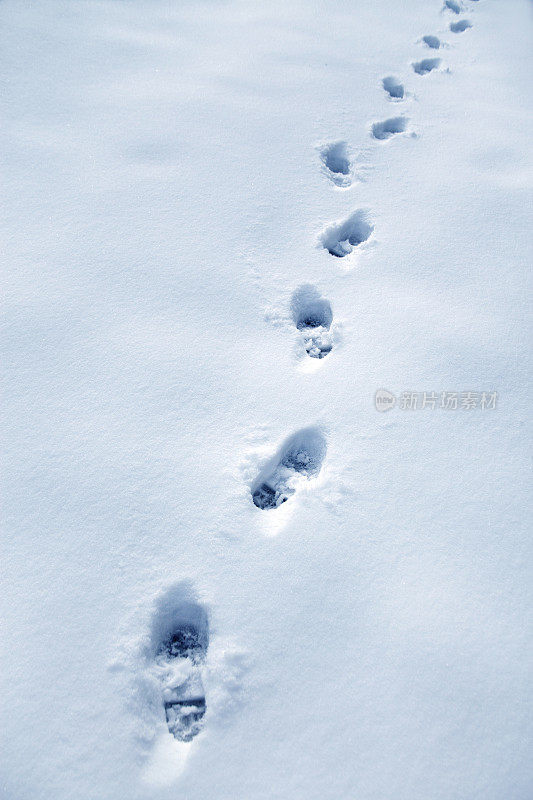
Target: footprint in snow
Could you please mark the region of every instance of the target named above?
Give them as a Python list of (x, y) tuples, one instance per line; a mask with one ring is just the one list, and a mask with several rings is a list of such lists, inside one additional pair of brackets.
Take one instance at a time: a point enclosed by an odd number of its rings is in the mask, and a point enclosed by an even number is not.
[(333, 256), (342, 258), (350, 254), (354, 249), (369, 239), (374, 229), (372, 224), (368, 221), (368, 217), (366, 211), (360, 209), (352, 213), (349, 217), (342, 221), (334, 223), (326, 228), (321, 235), (319, 239), (321, 246), (325, 249)]
[(383, 88), (388, 94), (390, 99), (396, 101), (401, 100), (405, 97), (405, 92), (404, 85), (400, 82), (393, 76), (388, 76), (382, 79), (382, 84)]
[(450, 30), (455, 33), (459, 33), (463, 32), (472, 27), (472, 23), (466, 19), (464, 19), (450, 24)]
[(262, 510), (271, 510), (277, 508), (288, 500), (300, 487), (305, 481), (317, 476), (320, 472), (327, 448), (324, 436), (318, 428), (311, 427), (301, 430), (288, 439), (277, 454), (266, 466), (258, 477), (251, 491), (254, 505)]
[(347, 144), (345, 141), (336, 141), (323, 146), (320, 150), (320, 157), (323, 164), (324, 170), (330, 180), (336, 185), (342, 187), (349, 187), (352, 181), (352, 167)]
[(455, 0), (445, 0), (444, 7), (456, 14), (460, 14), (461, 12), (461, 7), (459, 3)]
[(378, 140), (386, 140), (397, 134), (405, 132), (407, 127), (408, 119), (404, 117), (393, 117), (380, 122), (376, 122), (372, 124), (371, 135)]
[(420, 75), (426, 75), (440, 66), (441, 60), (442, 59), (436, 58), (430, 59), (423, 59), (419, 62), (415, 62), (412, 64), (414, 72)]
[(294, 323), (302, 335), (306, 351), (313, 358), (322, 359), (331, 352), (333, 345), (330, 330), (333, 319), (332, 309), (330, 303), (322, 297), (316, 288), (311, 285), (303, 285), (294, 292), (291, 302), (291, 310)]
[(427, 35), (422, 37), (422, 41), (431, 49), (438, 49), (441, 47), (441, 43), (440, 39), (436, 36), (432, 35)]
[(161, 686), (162, 699), (169, 731), (178, 741), (189, 742), (200, 732), (206, 709), (205, 693), (202, 680), (202, 669), (206, 655), (209, 641), (208, 620), (206, 612), (199, 604), (181, 596), (172, 594), (165, 600), (154, 623), (155, 653), (152, 671), (159, 681)]

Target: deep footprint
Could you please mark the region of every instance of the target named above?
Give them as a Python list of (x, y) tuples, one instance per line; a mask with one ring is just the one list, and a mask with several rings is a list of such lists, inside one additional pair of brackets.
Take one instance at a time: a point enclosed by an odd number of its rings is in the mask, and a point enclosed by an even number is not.
[(438, 37), (431, 35), (427, 35), (422, 37), (422, 41), (429, 47), (432, 49), (439, 49), (441, 45), (441, 41)]
[(350, 254), (354, 248), (359, 246), (369, 238), (373, 231), (373, 226), (368, 221), (366, 212), (362, 210), (357, 210), (345, 220), (330, 226), (322, 233), (320, 240), (323, 247), (333, 256), (342, 258)]
[(349, 186), (351, 182), (351, 164), (347, 144), (345, 141), (338, 141), (326, 145), (320, 152), (320, 156), (328, 176), (332, 182), (339, 186)]
[(390, 98), (396, 100), (400, 100), (404, 98), (405, 94), (405, 90), (403, 84), (398, 81), (397, 79), (392, 76), (388, 76), (382, 79), (383, 88), (388, 94)]
[(291, 310), (294, 323), (303, 336), (305, 348), (310, 357), (321, 359), (328, 355), (331, 351), (333, 346), (330, 332), (333, 316), (330, 303), (322, 297), (315, 287), (311, 285), (303, 285), (294, 292), (291, 302)]
[(461, 14), (461, 7), (459, 3), (454, 0), (445, 0), (445, 8), (447, 8), (453, 12), (457, 14)]
[(179, 741), (190, 742), (201, 730), (206, 708), (205, 693), (202, 680), (202, 667), (207, 651), (209, 638), (207, 614), (201, 606), (193, 602), (178, 602), (171, 610), (163, 624), (164, 629), (158, 644), (155, 659), (155, 669), (161, 681), (163, 703), (169, 732)]
[(408, 120), (404, 117), (396, 117), (385, 120), (381, 122), (377, 122), (372, 125), (372, 137), (379, 140), (386, 140), (397, 134), (405, 132)]
[(262, 510), (271, 510), (277, 508), (288, 500), (298, 489), (302, 482), (318, 475), (327, 449), (325, 438), (318, 428), (307, 428), (300, 431), (287, 440), (277, 455), (263, 471), (258, 478), (252, 490), (252, 498), (255, 506)]
[(468, 20), (464, 19), (450, 24), (450, 30), (455, 33), (459, 33), (463, 32), (472, 27), (472, 23)]
[(414, 72), (420, 75), (425, 75), (438, 68), (442, 60), (438, 58), (434, 58), (432, 59), (424, 59), (418, 62), (415, 62), (412, 64)]

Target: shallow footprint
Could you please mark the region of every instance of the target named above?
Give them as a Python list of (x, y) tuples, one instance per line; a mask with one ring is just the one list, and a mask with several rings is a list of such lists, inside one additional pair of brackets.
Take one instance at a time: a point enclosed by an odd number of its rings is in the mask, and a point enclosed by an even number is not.
[(300, 287), (294, 292), (291, 302), (291, 310), (294, 323), (298, 330), (302, 332), (305, 348), (310, 357), (321, 359), (331, 352), (333, 345), (330, 330), (333, 319), (332, 309), (330, 303), (322, 297), (314, 286), (307, 284)]
[(437, 36), (431, 35), (427, 35), (422, 37), (422, 41), (429, 47), (432, 49), (439, 49), (441, 45), (441, 41)]
[(338, 141), (325, 145), (320, 151), (320, 157), (324, 166), (325, 171), (329, 178), (335, 185), (345, 187), (351, 185), (351, 163), (349, 155), (347, 143), (344, 141)]
[(460, 14), (461, 12), (461, 7), (459, 3), (454, 0), (445, 0), (444, 6), (451, 11), (456, 14)]
[(177, 599), (169, 604), (158, 623), (158, 640), (154, 662), (154, 671), (161, 682), (163, 703), (169, 732), (179, 741), (189, 742), (202, 730), (202, 722), (206, 709), (205, 693), (202, 680), (202, 666), (207, 652), (209, 637), (207, 613), (198, 603)]
[(463, 32), (472, 27), (472, 23), (466, 19), (464, 19), (450, 24), (450, 30), (455, 33), (459, 33)]
[(286, 441), (274, 459), (265, 467), (252, 488), (252, 498), (255, 506), (262, 510), (271, 510), (277, 508), (284, 503), (295, 493), (302, 482), (318, 475), (327, 449), (325, 438), (319, 429), (311, 427), (299, 431)]
[(385, 120), (381, 122), (377, 122), (372, 125), (372, 137), (379, 140), (386, 140), (397, 134), (405, 132), (407, 125), (408, 119), (404, 117), (396, 117)]
[(432, 59), (423, 59), (419, 62), (415, 62), (412, 64), (414, 72), (420, 75), (425, 75), (438, 68), (442, 60), (438, 58), (434, 58)]
[(330, 226), (321, 234), (320, 241), (323, 247), (333, 256), (342, 258), (348, 255), (357, 247), (368, 239), (373, 231), (373, 226), (368, 222), (367, 213), (363, 210), (357, 210), (346, 219)]
[(393, 76), (388, 76), (382, 79), (382, 84), (383, 88), (388, 94), (391, 99), (396, 100), (400, 100), (404, 98), (405, 92), (404, 85), (400, 82)]

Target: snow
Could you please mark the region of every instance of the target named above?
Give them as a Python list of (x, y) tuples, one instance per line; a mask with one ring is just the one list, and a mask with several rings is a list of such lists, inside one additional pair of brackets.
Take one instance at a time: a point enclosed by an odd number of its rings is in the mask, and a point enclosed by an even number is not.
[[(4, 512), (2, 792), (10, 800), (236, 800), (503, 800), (525, 800), (531, 793), (527, 615), (531, 612), (527, 435), (530, 416), (527, 291), (531, 258), (531, 9), (527, 0), (463, 0), (457, 14), (438, 0), (351, 2), (332, 0), (256, 3), (251, 0), (46, 0), (40, 3), (5, 1), (0, 8), (5, 96), (2, 141), (4, 189)], [(180, 617), (208, 616), (208, 646), (201, 677), (207, 698), (203, 730), (188, 743), (171, 737), (166, 723), (156, 651)], [(376, 390), (498, 393), (497, 409), (375, 410)], [(311, 475), (294, 474), (294, 493), (280, 507), (260, 510), (251, 499), (259, 480), (276, 469), (292, 441), (309, 457), (310, 440), (319, 453)], [(324, 301), (332, 349), (322, 358), (310, 357), (293, 308), (306, 296)], [(440, 39), (438, 68), (417, 74), (412, 65), (427, 61), (429, 36)], [(376, 140), (372, 125), (406, 118), (406, 130)], [(405, 89), (403, 100), (383, 88), (390, 77)], [(449, 27), (463, 18), (473, 26), (456, 34)]]

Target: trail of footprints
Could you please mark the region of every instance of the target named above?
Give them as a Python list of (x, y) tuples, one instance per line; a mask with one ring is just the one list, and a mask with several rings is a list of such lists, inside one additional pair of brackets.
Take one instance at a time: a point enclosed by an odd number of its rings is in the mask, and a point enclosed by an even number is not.
[[(169, 613), (164, 614), (162, 629), (155, 643), (152, 668), (161, 687), (162, 708), (170, 734), (180, 742), (190, 742), (201, 731), (207, 706), (203, 675), (209, 642), (208, 616), (204, 608), (196, 602), (178, 598)], [(327, 446), (325, 436), (318, 427), (306, 427), (288, 438), (273, 458), (261, 471), (251, 487), (251, 498), (255, 507), (262, 511), (274, 511), (289, 500), (310, 480), (319, 474), (326, 454)], [(333, 350), (331, 331), (333, 316), (331, 305), (314, 286), (307, 284), (295, 290), (290, 301), (292, 322), (301, 335), (306, 353), (312, 358), (323, 359)], [(357, 209), (342, 219), (329, 225), (319, 237), (320, 244), (330, 255), (338, 259), (345, 258), (369, 239), (374, 230), (366, 210)], [(320, 148), (320, 158), (325, 175), (337, 188), (348, 188), (353, 182), (353, 164), (346, 141), (334, 141)], [(407, 131), (408, 118), (399, 115), (371, 124), (371, 135), (374, 140), (385, 141)], [(393, 75), (383, 77), (382, 87), (389, 101), (400, 104), (407, 96), (404, 84)], [(426, 76), (440, 67), (441, 58), (424, 58), (411, 64), (417, 76)], [(439, 50), (443, 43), (435, 34), (423, 35), (420, 42), (431, 50)], [(473, 26), (467, 18), (450, 22), (449, 28), (452, 33), (462, 33)], [(456, 0), (444, 0), (443, 10), (459, 16), (464, 7)]]
[[(320, 432), (309, 429), (298, 433), (285, 443), (273, 461), (258, 476), (251, 489), (253, 504), (261, 510), (274, 510), (286, 502), (306, 480), (318, 474), (326, 451), (326, 444)], [(330, 330), (333, 318), (331, 306), (314, 287), (308, 285), (296, 290), (291, 301), (291, 312), (294, 324), (302, 334), (307, 354), (311, 357), (322, 359), (332, 351)], [(329, 225), (319, 236), (319, 244), (332, 256), (340, 260), (350, 255), (371, 237), (374, 228), (366, 209), (357, 209), (344, 218)], [(319, 151), (323, 169), (329, 180), (337, 187), (348, 188), (353, 181), (353, 166), (347, 141), (339, 140), (324, 145)], [(372, 138), (378, 141), (386, 141), (408, 130), (408, 118), (402, 114), (372, 123), (370, 131)], [(391, 102), (400, 103), (406, 98), (405, 84), (393, 75), (382, 78), (382, 88)], [(412, 69), (418, 76), (425, 76), (439, 68), (442, 62), (440, 58), (432, 57), (413, 62)], [(421, 43), (431, 50), (439, 50), (442, 46), (441, 38), (428, 33), (421, 38)], [(459, 20), (449, 25), (451, 32), (461, 32), (472, 26), (468, 20)], [(456, 14), (461, 14), (461, 5), (455, 0), (445, 0), (444, 9)]]

